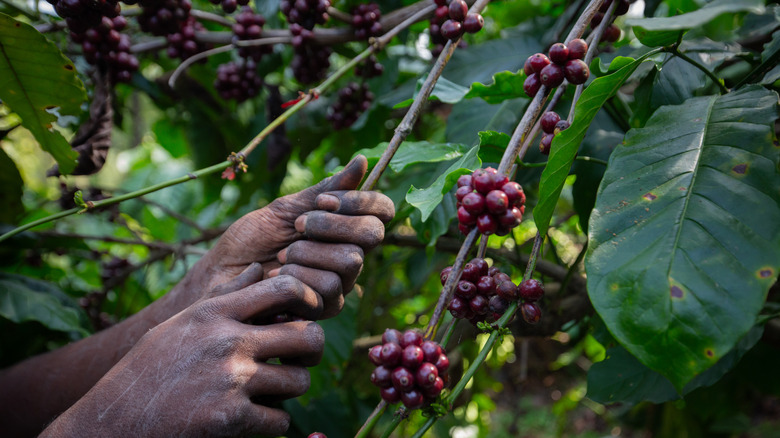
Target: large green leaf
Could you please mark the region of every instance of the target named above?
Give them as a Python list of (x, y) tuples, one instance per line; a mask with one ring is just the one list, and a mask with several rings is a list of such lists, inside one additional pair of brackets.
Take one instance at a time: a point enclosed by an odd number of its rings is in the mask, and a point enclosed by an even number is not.
[(534, 222), (542, 235), (546, 234), (555, 207), (581, 142), (591, 122), (605, 102), (621, 87), (624, 82), (644, 60), (643, 57), (625, 65), (625, 59), (617, 59), (613, 61), (623, 66), (612, 74), (597, 78), (585, 89), (575, 107), (575, 113), (572, 125), (567, 129), (556, 136), (553, 141), (547, 166), (543, 170), (540, 182), (539, 201), (533, 211)]
[(82, 324), (83, 319), (79, 308), (72, 302), (70, 306), (66, 305), (68, 297), (64, 294), (47, 283), (16, 275), (0, 273), (0, 316), (17, 323), (28, 321), (36, 321), (53, 330), (68, 332), (75, 332), (85, 336), (89, 334)]
[(43, 149), (50, 153), (57, 161), (61, 173), (66, 174), (74, 169), (78, 155), (60, 133), (53, 129), (53, 124), (57, 119), (54, 109), (61, 115), (78, 115), (81, 111), (80, 106), (86, 99), (86, 94), (83, 84), (77, 76), (73, 63), (63, 56), (59, 50), (40, 33), (31, 26), (0, 13), (0, 98), (21, 117), (23, 126), (30, 130)]
[[(605, 360), (594, 364), (588, 371), (588, 397), (600, 403), (635, 403), (646, 401), (657, 403), (678, 399), (680, 396), (667, 378), (645, 366), (620, 345), (607, 350)], [(699, 388), (713, 385), (738, 364), (739, 360), (760, 340), (764, 326), (756, 325), (739, 342), (734, 349), (722, 358), (712, 367), (685, 385), (681, 394), (685, 395)]]
[(469, 173), (480, 166), (481, 162), (478, 157), (479, 146), (476, 146), (456, 161), (427, 188), (419, 189), (412, 186), (406, 196), (406, 201), (421, 211), (423, 221), (426, 221), (438, 204), (442, 201), (443, 197), (455, 184), (458, 177), (464, 174)]
[(679, 391), (685, 384), (723, 357), (752, 326), (765, 299), (768, 288), (776, 280), (780, 263), (780, 178), (777, 168), (778, 150), (773, 144), (771, 127), (777, 116), (777, 94), (753, 85), (733, 94), (688, 99), (683, 105), (659, 107), (644, 128), (630, 130), (623, 144), (612, 153), (591, 217), (586, 265), (589, 293), (595, 308), (617, 340), (642, 362), (668, 378)]
[(642, 44), (651, 47), (667, 46), (676, 42), (680, 33), (695, 28), (701, 27), (720, 16), (724, 14), (730, 14), (744, 12), (762, 13), (764, 9), (763, 2), (759, 0), (716, 0), (697, 10), (671, 17), (635, 19), (630, 19), (625, 22), (633, 27), (633, 31)]
[[(401, 144), (389, 163), (389, 167), (395, 172), (402, 172), (407, 166), (418, 163), (428, 162), (432, 163), (452, 160), (460, 157), (470, 149), (466, 146), (461, 144), (451, 143), (433, 143), (425, 141), (408, 141)], [(362, 149), (353, 154), (353, 158), (358, 155), (365, 155), (369, 162), (369, 166), (375, 165), (388, 146), (388, 142), (382, 142), (373, 148), (367, 149)]]
[[(429, 100), (439, 100), (443, 102), (452, 104), (461, 101), (469, 89), (460, 85), (450, 81), (443, 77), (440, 77), (435, 84), (428, 99)], [(402, 108), (410, 106), (419, 92), (426, 78), (424, 77), (418, 80), (413, 97), (405, 100), (394, 105), (393, 108)]]

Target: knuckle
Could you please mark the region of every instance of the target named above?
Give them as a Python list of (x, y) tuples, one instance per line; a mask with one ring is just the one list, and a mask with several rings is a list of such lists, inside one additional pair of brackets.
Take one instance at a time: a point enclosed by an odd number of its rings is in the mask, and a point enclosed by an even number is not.
[(277, 283), (276, 288), (276, 292), (282, 294), (285, 300), (292, 301), (300, 300), (305, 295), (305, 289), (302, 282), (291, 275), (280, 275), (275, 278)]

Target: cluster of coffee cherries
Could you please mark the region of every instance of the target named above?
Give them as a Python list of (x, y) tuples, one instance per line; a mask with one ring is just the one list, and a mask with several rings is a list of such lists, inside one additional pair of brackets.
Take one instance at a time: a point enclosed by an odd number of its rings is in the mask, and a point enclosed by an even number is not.
[(231, 13), (237, 10), (238, 6), (245, 6), (249, 4), (249, 0), (210, 0), (211, 3), (215, 5), (220, 5), (223, 11), (227, 13)]
[[(508, 275), (499, 271), (497, 267), (488, 267), (488, 263), (483, 258), (475, 258), (464, 265), (462, 273), (454, 292), (454, 296), (448, 308), (453, 317), (468, 320), (475, 325), (479, 322), (484, 321), (491, 323), (499, 319), (504, 313), (512, 302), (517, 300), (517, 286), (513, 283)], [(440, 274), (441, 284), (445, 284), (452, 270), (451, 266), (444, 269)]]
[(541, 153), (545, 155), (549, 155), (552, 141), (554, 137), (557, 133), (566, 129), (570, 126), (569, 122), (564, 119), (562, 120), (558, 114), (553, 111), (548, 111), (541, 116), (540, 125), (543, 132), (539, 148)]
[[(252, 9), (244, 6), (236, 17), (236, 22), (232, 28), (235, 38), (241, 41), (258, 39), (262, 34), (262, 29), (266, 22), (265, 18), (260, 14), (254, 13)], [(272, 48), (269, 44), (259, 46), (245, 46), (239, 47), (238, 54), (244, 58), (250, 58), (258, 62), (264, 55), (272, 52)]]
[(295, 78), (300, 82), (304, 84), (309, 84), (324, 79), (330, 66), (329, 57), (333, 51), (327, 46), (321, 46), (313, 44), (311, 40), (314, 36), (313, 32), (298, 24), (291, 24), (289, 26), (292, 36), (292, 43), (294, 52), (294, 56), (291, 62), (291, 67)]
[(258, 76), (255, 62), (250, 59), (246, 59), (241, 63), (231, 62), (223, 64), (218, 67), (217, 74), (214, 84), (215, 89), (224, 100), (234, 100), (241, 102), (258, 95), (262, 86), (262, 79)]
[[(614, 22), (608, 25), (602, 36), (602, 42), (615, 42), (619, 40), (621, 35), (621, 30)], [(595, 29), (603, 20), (604, 14), (612, 3), (612, 0), (604, 0), (598, 12), (591, 18), (590, 26)], [(618, 16), (626, 14), (634, 0), (619, 0), (613, 13), (613, 19)]]
[(451, 0), (447, 6), (446, 0), (435, 0), (438, 7), (436, 11), (436, 16), (449, 17), (440, 26), (441, 35), (448, 40), (455, 40), (462, 36), (464, 32), (472, 33), (476, 33), (480, 31), (484, 25), (484, 20), (480, 13), (468, 13), (468, 4), (463, 0)]
[(379, 7), (376, 3), (366, 3), (357, 5), (352, 11), (352, 25), (354, 29), (355, 37), (359, 39), (368, 40), (370, 37), (380, 35), (383, 29), (380, 22), (381, 14)]
[(371, 375), (371, 382), (381, 389), (381, 397), (389, 404), (402, 402), (407, 409), (418, 409), (434, 401), (440, 394), (448, 380), (449, 359), (441, 346), (436, 342), (424, 339), (418, 330), (407, 330), (402, 333), (394, 329), (387, 329), (382, 337), (382, 344), (370, 348), (368, 354), (370, 361), (377, 366)]
[(290, 24), (300, 24), (304, 29), (312, 30), (316, 24), (322, 24), (326, 23), (329, 17), (327, 11), (331, 4), (330, 0), (281, 0), (280, 5), (280, 9)]
[(541, 318), (542, 314), (541, 310), (537, 303), (544, 296), (544, 288), (542, 283), (535, 279), (529, 279), (520, 283), (517, 289), (518, 298), (522, 300), (522, 302), (519, 307), (521, 315), (526, 322), (530, 324), (537, 324)]
[(524, 66), (524, 71), (527, 77), (524, 83), (524, 92), (531, 97), (535, 96), (543, 84), (549, 89), (561, 85), (565, 78), (570, 83), (575, 85), (582, 84), (587, 80), (590, 74), (588, 66), (583, 60), (588, 48), (587, 43), (581, 39), (574, 39), (567, 45), (560, 43), (552, 45), (547, 55), (538, 52), (526, 59)]
[(509, 181), (505, 175), (500, 175), (492, 166), (484, 169), (477, 169), (470, 175), (462, 175), (457, 182), (456, 198), (458, 210), (459, 229), (463, 234), (467, 234), (476, 226), (480, 233), (487, 235), (496, 234), (500, 236), (506, 235), (521, 222), (525, 209), (525, 195), (521, 186), (517, 182)]
[(184, 22), (189, 18), (192, 5), (190, 0), (169, 1), (147, 0), (140, 0), (141, 13), (137, 18), (140, 28), (144, 31), (157, 36), (163, 36), (179, 32)]
[(369, 89), (365, 83), (359, 84), (355, 82), (351, 82), (345, 87), (339, 90), (338, 95), (338, 100), (328, 110), (327, 118), (336, 130), (347, 128), (356, 122), (359, 116), (369, 108), (374, 98), (374, 94)]
[(130, 40), (128, 36), (120, 33), (127, 25), (127, 21), (123, 16), (119, 15), (121, 7), (117, 0), (106, 0), (99, 2), (87, 0), (48, 0), (60, 17), (64, 18), (69, 29), (71, 39), (82, 46), (85, 60), (89, 63), (106, 69), (111, 79), (120, 82), (129, 82), (133, 72), (137, 70), (139, 65), (137, 58), (130, 53)]
[(206, 45), (197, 41), (195, 37), (196, 33), (205, 29), (201, 23), (196, 20), (194, 16), (190, 16), (182, 24), (180, 30), (166, 36), (168, 44), (167, 53), (170, 58), (175, 58), (186, 59), (207, 49)]
[(370, 55), (365, 61), (356, 66), (354, 72), (356, 76), (361, 77), (366, 79), (370, 79), (376, 77), (381, 76), (384, 71), (384, 67), (378, 60), (374, 55)]

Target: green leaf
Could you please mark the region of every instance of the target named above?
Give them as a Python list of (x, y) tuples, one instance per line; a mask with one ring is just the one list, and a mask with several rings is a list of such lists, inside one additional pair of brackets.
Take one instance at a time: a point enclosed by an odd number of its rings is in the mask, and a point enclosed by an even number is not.
[[(608, 348), (605, 360), (595, 363), (588, 371), (588, 389), (587, 396), (594, 401), (605, 404), (618, 403), (638, 403), (644, 401), (659, 403), (674, 400), (680, 397), (671, 382), (660, 374), (648, 368), (622, 347)], [(738, 364), (741, 359), (760, 339), (763, 332), (763, 325), (757, 325), (752, 328), (727, 355), (720, 359), (718, 363), (687, 384), (683, 391), (683, 396), (697, 389), (713, 385)]]
[(479, 139), (479, 146), (480, 148), (479, 157), (482, 162), (487, 162), (498, 163), (502, 158), (511, 138), (509, 135), (501, 132), (493, 131), (481, 131), (478, 133)]
[(612, 74), (595, 79), (583, 92), (575, 108), (575, 114), (572, 125), (554, 138), (548, 162), (542, 173), (539, 191), (539, 201), (533, 212), (534, 220), (539, 231), (542, 235), (546, 234), (555, 207), (581, 142), (591, 122), (605, 102), (621, 87), (624, 82), (645, 59), (642, 57), (624, 66)]
[(0, 191), (0, 223), (16, 223), (17, 219), (24, 213), (24, 207), (22, 201), (22, 192), (23, 182), (20, 174), (15, 164), (8, 156), (3, 149), (0, 148), (0, 187), (3, 187)]
[(16, 323), (21, 323), (27, 321), (36, 321), (53, 330), (67, 332), (76, 332), (86, 337), (90, 333), (82, 326), (81, 321), (80, 309), (73, 303), (69, 306), (65, 304), (70, 299), (63, 293), (47, 283), (17, 275), (0, 273), (0, 315)]
[(58, 131), (53, 129), (53, 124), (58, 118), (52, 110), (58, 109), (59, 115), (77, 115), (81, 113), (80, 105), (86, 100), (86, 93), (73, 64), (54, 45), (30, 25), (15, 20), (7, 15), (0, 13), (0, 98), (15, 112), (21, 117), (23, 126), (31, 132), (44, 150), (50, 153), (58, 163), (60, 172), (66, 174), (72, 171), (75, 167), (78, 154)]
[[(433, 163), (437, 162), (448, 161), (461, 157), (464, 153), (468, 151), (468, 147), (464, 145), (455, 143), (433, 143), (425, 141), (410, 142), (408, 141), (401, 144), (388, 165), (394, 172), (398, 173), (404, 170), (407, 166), (418, 163), (427, 162)], [(359, 150), (352, 156), (363, 155), (368, 159), (370, 167), (374, 166), (386, 149), (389, 143), (383, 142), (372, 148)]]
[[(439, 100), (443, 102), (453, 104), (461, 101), (468, 91), (468, 88), (462, 86), (450, 81), (443, 77), (440, 77), (437, 81), (428, 99), (429, 100)], [(419, 92), (425, 80), (424, 76), (418, 80), (414, 93), (414, 97), (400, 102), (393, 106), (394, 109), (402, 108), (410, 106)]]
[(471, 172), (475, 169), (480, 167), (481, 163), (477, 155), (480, 147), (476, 146), (454, 163), (427, 188), (419, 189), (412, 186), (406, 196), (406, 201), (413, 206), (420, 210), (422, 215), (422, 221), (426, 221), (438, 204), (440, 204), (444, 196), (455, 184), (459, 176)]
[(594, 306), (615, 338), (645, 365), (667, 377), (678, 390), (730, 351), (752, 326), (780, 267), (780, 177), (778, 173), (778, 150), (773, 144), (772, 128), (777, 115), (777, 94), (752, 85), (732, 94), (688, 99), (683, 105), (660, 107), (643, 128), (631, 130), (612, 156), (597, 195), (597, 203), (590, 218), (589, 245), (586, 261), (588, 290)]
[(523, 84), (525, 80), (525, 75), (522, 71), (515, 73), (508, 71), (496, 73), (493, 77), (493, 83), (490, 85), (485, 85), (479, 82), (474, 82), (464, 97), (468, 99), (479, 97), (491, 104), (503, 102), (504, 100), (526, 96), (523, 89)]
[(633, 27), (633, 31), (642, 44), (649, 47), (658, 47), (670, 45), (676, 42), (680, 33), (694, 28), (698, 28), (724, 14), (731, 14), (745, 12), (762, 13), (764, 9), (763, 2), (759, 0), (715, 0), (700, 9), (687, 13), (671, 17), (632, 19), (627, 20), (626, 24)]

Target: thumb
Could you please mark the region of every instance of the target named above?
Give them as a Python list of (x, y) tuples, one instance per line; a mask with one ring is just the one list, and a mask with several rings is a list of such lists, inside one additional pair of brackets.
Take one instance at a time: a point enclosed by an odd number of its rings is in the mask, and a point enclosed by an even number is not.
[(330, 191), (343, 190), (352, 190), (357, 189), (367, 170), (368, 163), (366, 157), (362, 155), (357, 155), (339, 172), (332, 176), (325, 179), (319, 183), (305, 190), (306, 195), (316, 197), (318, 194)]

